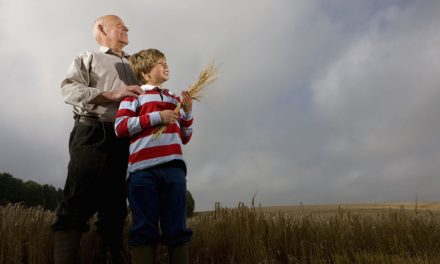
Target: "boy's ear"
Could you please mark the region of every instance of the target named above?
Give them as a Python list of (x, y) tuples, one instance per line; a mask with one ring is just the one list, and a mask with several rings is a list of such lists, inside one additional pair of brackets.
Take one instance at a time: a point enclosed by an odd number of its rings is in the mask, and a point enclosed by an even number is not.
[(144, 72), (142, 74), (143, 78), (147, 83), (150, 78), (149, 74)]

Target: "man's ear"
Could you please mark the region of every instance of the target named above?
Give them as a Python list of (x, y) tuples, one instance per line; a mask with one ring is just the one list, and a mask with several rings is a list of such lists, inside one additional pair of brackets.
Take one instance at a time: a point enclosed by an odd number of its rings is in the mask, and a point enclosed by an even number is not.
[(107, 35), (104, 30), (102, 25), (98, 25), (98, 29), (105, 37)]

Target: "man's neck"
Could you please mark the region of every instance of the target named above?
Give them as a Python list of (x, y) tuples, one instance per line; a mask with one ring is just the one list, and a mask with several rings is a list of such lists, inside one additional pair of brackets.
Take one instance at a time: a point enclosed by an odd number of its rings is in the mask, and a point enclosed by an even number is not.
[(113, 53), (114, 53), (120, 57), (123, 57), (123, 53), (122, 50), (116, 50), (112, 49)]
[(112, 47), (112, 49), (115, 53), (121, 57), (123, 57), (123, 49), (128, 43), (119, 42), (115, 47)]
[(114, 54), (118, 55), (119, 57), (123, 57), (123, 53), (122, 48), (118, 47), (117, 48), (113, 47), (110, 47), (110, 48)]
[(114, 45), (109, 45), (109, 43), (100, 43), (100, 45), (108, 48), (111, 49), (112, 53), (113, 53), (120, 57), (123, 57), (123, 48), (125, 47), (125, 43), (124, 46), (121, 42), (119, 45), (112, 44)]

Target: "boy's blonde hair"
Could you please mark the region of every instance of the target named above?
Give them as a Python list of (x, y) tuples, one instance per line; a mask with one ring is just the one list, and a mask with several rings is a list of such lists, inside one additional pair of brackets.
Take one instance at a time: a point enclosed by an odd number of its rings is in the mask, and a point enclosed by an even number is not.
[(146, 83), (144, 78), (142, 74), (148, 74), (152, 69), (161, 59), (165, 59), (165, 55), (157, 49), (146, 49), (138, 52), (134, 54), (129, 57), (129, 61), (136, 78), (143, 84)]

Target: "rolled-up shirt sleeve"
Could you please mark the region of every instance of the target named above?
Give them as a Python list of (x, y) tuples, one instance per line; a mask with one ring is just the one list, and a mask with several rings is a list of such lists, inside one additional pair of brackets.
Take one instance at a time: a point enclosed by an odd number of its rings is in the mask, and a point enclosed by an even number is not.
[(102, 92), (102, 90), (97, 88), (91, 87), (91, 78), (90, 73), (91, 65), (93, 58), (93, 54), (85, 52), (75, 57), (73, 61), (68, 70), (66, 77), (62, 82), (61, 87), (62, 97), (66, 103), (86, 109), (91, 109), (95, 106), (93, 104), (89, 104), (92, 100)]

